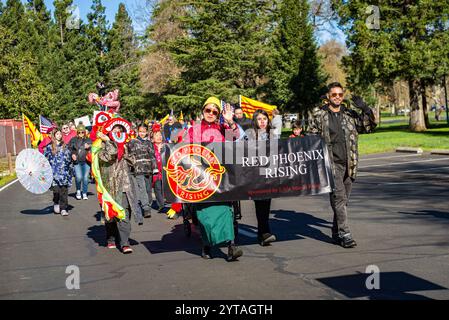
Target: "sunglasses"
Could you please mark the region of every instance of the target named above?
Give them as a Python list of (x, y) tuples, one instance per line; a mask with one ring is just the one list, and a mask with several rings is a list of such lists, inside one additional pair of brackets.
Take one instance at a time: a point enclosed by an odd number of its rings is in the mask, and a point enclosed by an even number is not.
[(219, 112), (215, 110), (208, 108), (207, 107), (204, 111), (205, 113), (212, 114), (216, 116), (218, 116)]
[(334, 97), (340, 96), (338, 97), (343, 97), (344, 95), (344, 93), (332, 93), (331, 96), (331, 97), (335, 98)]

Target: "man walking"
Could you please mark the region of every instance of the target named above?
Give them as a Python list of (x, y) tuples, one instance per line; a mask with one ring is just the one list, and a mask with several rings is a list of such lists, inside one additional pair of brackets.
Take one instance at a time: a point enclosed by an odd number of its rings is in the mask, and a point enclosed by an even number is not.
[(328, 148), (329, 152), (330, 163), (332, 168), (335, 185), (333, 192), (330, 195), (330, 202), (334, 214), (333, 218), (332, 237), (336, 244), (340, 245), (345, 248), (351, 248), (357, 245), (351, 234), (348, 223), (347, 214), (347, 205), (352, 187), (352, 184), (357, 174), (358, 156), (358, 133), (371, 133), (376, 126), (373, 112), (361, 98), (357, 96), (352, 96), (352, 101), (354, 106), (363, 112), (359, 113), (350, 108), (350, 103), (344, 101), (344, 89), (340, 83), (334, 82), (328, 86), (327, 98), (322, 106), (314, 109), (309, 116), (309, 125), (308, 132), (312, 134), (317, 134), (322, 136)]

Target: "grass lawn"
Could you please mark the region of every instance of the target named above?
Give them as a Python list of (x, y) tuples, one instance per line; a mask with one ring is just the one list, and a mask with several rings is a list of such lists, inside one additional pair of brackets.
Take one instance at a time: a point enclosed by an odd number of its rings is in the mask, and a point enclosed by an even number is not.
[[(449, 150), (449, 127), (445, 121), (436, 122), (431, 118), (431, 126), (427, 131), (420, 133), (416, 133), (408, 131), (408, 117), (394, 117), (394, 120), (402, 120), (400, 121), (395, 121), (391, 123), (387, 122), (382, 122), (376, 129), (374, 133), (368, 134), (363, 134), (359, 136), (359, 151), (360, 155), (367, 154), (389, 152), (393, 151), (398, 147), (420, 147), (425, 151), (429, 151), (433, 149), (445, 149)], [(287, 138), (291, 133), (291, 129), (283, 129), (282, 138)], [(384, 120), (393, 118), (384, 117)]]
[(429, 151), (433, 149), (449, 149), (449, 128), (445, 123), (435, 124), (431, 124), (431, 128), (424, 132), (420, 133), (416, 133), (408, 131), (408, 125), (405, 121), (404, 123), (384, 124), (377, 128), (373, 134), (364, 134), (359, 136), (359, 147), (360, 154), (367, 154), (393, 151), (398, 147), (420, 147), (425, 151)]
[(0, 177), (0, 188), (7, 184), (15, 179), (16, 179), (16, 175), (15, 174), (13, 175), (4, 176)]

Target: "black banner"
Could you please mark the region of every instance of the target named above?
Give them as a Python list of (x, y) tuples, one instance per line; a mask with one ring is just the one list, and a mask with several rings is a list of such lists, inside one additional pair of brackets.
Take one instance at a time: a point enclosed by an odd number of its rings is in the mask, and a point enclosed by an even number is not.
[(317, 136), (307, 136), (307, 137), (284, 140), (254, 141), (246, 141), (200, 144), (171, 144), (167, 145), (163, 154), (163, 186), (166, 199), (170, 202), (214, 202), (274, 198), (327, 193), (331, 192), (333, 184), (332, 176), (329, 165), (328, 151), (323, 140)]

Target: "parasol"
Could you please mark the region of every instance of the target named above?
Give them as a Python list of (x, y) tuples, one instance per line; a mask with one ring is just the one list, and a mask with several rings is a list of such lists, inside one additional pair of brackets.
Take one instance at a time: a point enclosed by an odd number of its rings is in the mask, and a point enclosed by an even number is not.
[(52, 169), (47, 159), (35, 149), (25, 149), (19, 153), (16, 159), (16, 171), (18, 179), (24, 188), (28, 191), (35, 194), (41, 194), (46, 192), (52, 185), (53, 177)]

